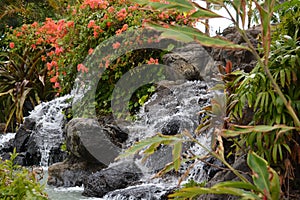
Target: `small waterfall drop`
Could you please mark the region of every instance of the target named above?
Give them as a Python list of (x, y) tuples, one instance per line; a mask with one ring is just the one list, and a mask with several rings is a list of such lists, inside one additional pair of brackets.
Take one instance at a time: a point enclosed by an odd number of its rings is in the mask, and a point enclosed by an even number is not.
[(0, 149), (4, 147), (4, 144), (15, 137), (15, 133), (7, 133), (5, 134), (0, 134)]
[[(197, 127), (202, 116), (199, 113), (203, 107), (210, 105), (213, 94), (208, 91), (208, 84), (200, 81), (178, 81), (176, 82), (163, 82), (162, 91), (158, 88), (159, 91), (148, 100), (141, 109), (135, 122), (126, 127), (129, 133), (129, 137), (125, 145), (129, 147), (136, 142), (163, 132), (169, 133), (177, 129), (175, 134), (179, 134), (185, 130), (189, 131), (200, 143), (209, 148), (211, 143), (211, 129), (205, 133), (200, 135), (193, 133)], [(177, 186), (179, 177), (175, 174), (169, 174), (161, 178), (153, 179), (154, 174), (172, 160), (172, 153), (171, 149), (166, 148), (166, 151), (150, 157), (143, 166), (139, 165), (143, 170), (145, 177), (141, 180), (142, 184), (111, 192), (106, 195), (103, 199), (110, 200), (137, 199), (160, 199), (165, 195), (167, 195), (167, 191), (173, 190)], [(187, 177), (188, 180), (192, 179), (197, 182), (205, 181), (202, 168), (203, 164), (199, 162), (194, 164), (194, 167), (190, 171)], [(196, 145), (188, 144), (183, 153), (191, 155), (204, 155), (208, 153), (201, 147)], [(184, 174), (189, 167), (191, 163), (183, 163), (178, 174)], [(148, 170), (146, 166), (147, 164), (153, 168), (154, 164), (154, 170)], [(136, 198), (136, 195), (141, 195), (141, 198)], [(137, 163), (140, 163), (138, 155)], [(162, 151), (163, 147), (158, 151)], [(169, 128), (171, 130), (165, 130)]]
[(65, 96), (57, 98), (53, 100), (48, 102), (44, 102), (36, 106), (34, 110), (30, 112), (29, 118), (33, 119), (36, 122), (34, 130), (35, 137), (38, 148), (39, 147), (41, 155), (41, 159), (40, 166), (48, 166), (49, 154), (52, 147), (63, 142), (63, 131), (62, 129), (64, 117), (62, 110), (70, 106), (71, 95), (65, 95)]

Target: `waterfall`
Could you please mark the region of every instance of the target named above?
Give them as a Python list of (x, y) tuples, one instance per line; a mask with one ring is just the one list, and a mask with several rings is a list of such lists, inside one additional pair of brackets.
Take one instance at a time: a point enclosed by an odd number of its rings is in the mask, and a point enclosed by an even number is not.
[(62, 128), (64, 121), (64, 115), (62, 110), (70, 106), (71, 95), (65, 95), (65, 96), (54, 99), (48, 102), (44, 102), (35, 107), (33, 111), (31, 111), (28, 117), (32, 119), (36, 122), (33, 132), (36, 142), (36, 143), (40, 150), (41, 156), (40, 166), (48, 166), (49, 154), (52, 147), (56, 145), (60, 144), (64, 141)]
[[(210, 105), (214, 94), (208, 91), (208, 87), (207, 83), (199, 81), (190, 81), (182, 82), (178, 81), (176, 82), (165, 82), (163, 86), (163, 91), (159, 91), (150, 98), (141, 108), (136, 121), (127, 127), (130, 136), (126, 142), (127, 147), (131, 146), (134, 142), (139, 141), (152, 136), (159, 132), (167, 132), (166, 127), (172, 130), (176, 129), (178, 135), (185, 130), (189, 131), (199, 142), (210, 149), (212, 129), (210, 129), (205, 133), (198, 135), (194, 133), (202, 116), (199, 113), (203, 107)], [(186, 172), (192, 163), (183, 163), (178, 174), (168, 174), (162, 178), (152, 179), (156, 171), (162, 169), (164, 165), (172, 161), (172, 151), (165, 147), (165, 153), (162, 146), (156, 155), (150, 156), (144, 165), (139, 165), (142, 169), (144, 173), (141, 184), (110, 192), (103, 199), (110, 200), (137, 199), (162, 199), (167, 192), (177, 187), (179, 176)], [(193, 180), (197, 182), (201, 182), (205, 181), (204, 173), (202, 168), (203, 164), (200, 162), (194, 164), (187, 176), (187, 180)], [(197, 155), (201, 156), (207, 154), (205, 150), (199, 146), (191, 144), (185, 144), (186, 149), (182, 152), (189, 156)], [(139, 163), (141, 157), (137, 156), (136, 162)], [(170, 123), (176, 128), (168, 127)], [(150, 171), (147, 167), (151, 167)]]

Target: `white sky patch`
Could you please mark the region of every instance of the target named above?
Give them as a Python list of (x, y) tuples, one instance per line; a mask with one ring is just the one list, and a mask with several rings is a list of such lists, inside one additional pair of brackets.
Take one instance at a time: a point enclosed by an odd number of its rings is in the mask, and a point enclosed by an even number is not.
[[(225, 8), (220, 8), (222, 9), (214, 10), (212, 11), (214, 12), (224, 17), (224, 18), (217, 18), (209, 19), (210, 31), (210, 35), (212, 36), (216, 35), (216, 32), (221, 32), (226, 28), (230, 26), (233, 26), (233, 24), (231, 21), (231, 20), (225, 18), (231, 18), (230, 17), (230, 16), (226, 10)], [(199, 0), (194, 0), (194, 2), (198, 3), (201, 7), (206, 8), (206, 2)], [(231, 14), (234, 19), (236, 17), (236, 13), (234, 9), (233, 8), (228, 6), (229, 11)], [(205, 32), (205, 25), (201, 24), (203, 23), (198, 23), (197, 26), (197, 28), (203, 32)], [(248, 23), (248, 18), (246, 15), (245, 27), (245, 29)], [(242, 27), (242, 24), (240, 19), (240, 27)], [(253, 7), (255, 6), (254, 4)]]

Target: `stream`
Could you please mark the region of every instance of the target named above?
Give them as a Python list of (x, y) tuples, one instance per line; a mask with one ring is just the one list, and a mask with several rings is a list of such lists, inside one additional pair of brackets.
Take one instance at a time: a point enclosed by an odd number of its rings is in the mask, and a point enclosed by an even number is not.
[[(200, 120), (199, 113), (202, 107), (209, 105), (212, 95), (206, 91), (208, 87), (206, 83), (199, 81), (188, 81), (184, 82), (173, 82), (163, 87), (168, 89), (161, 94), (154, 94), (144, 105), (137, 116), (137, 120), (125, 127), (129, 132), (129, 136), (124, 146), (129, 147), (135, 142), (154, 135), (158, 132), (165, 132), (169, 134), (173, 131), (175, 135), (185, 130), (193, 134), (195, 138), (207, 147), (209, 147), (211, 138), (210, 136), (211, 132), (209, 130), (206, 134), (196, 135), (193, 133)], [(123, 191), (128, 193), (128, 190), (140, 190), (154, 188), (155, 194), (149, 193), (146, 199), (151, 198), (158, 199), (171, 187), (176, 188), (178, 176), (170, 175), (163, 178), (153, 179), (154, 171), (160, 169), (172, 159), (172, 150), (163, 148), (161, 152), (149, 158), (145, 165), (141, 167), (144, 174), (142, 179), (141, 184), (116, 191), (110, 192), (102, 198), (90, 198), (82, 196), (83, 187), (58, 188), (46, 185), (46, 190), (50, 199), (59, 200), (101, 199), (112, 200), (118, 200), (129, 199), (122, 196)], [(47, 176), (47, 165), (49, 157), (49, 152), (52, 147), (63, 140), (62, 128), (63, 120), (62, 110), (69, 106), (69, 100), (70, 96), (64, 96), (53, 100), (49, 102), (41, 104), (35, 108), (28, 117), (36, 121), (36, 134), (40, 136), (40, 143), (38, 144), (42, 153), (41, 165), (44, 169), (44, 177), (41, 181), (42, 184), (46, 184)], [(187, 180), (193, 180), (199, 182), (205, 180), (201, 162), (194, 164), (193, 168), (187, 176)], [(206, 151), (198, 146), (194, 145), (187, 145), (184, 153), (192, 155), (204, 155)], [(0, 149), (3, 143), (14, 137), (14, 132), (0, 136)], [(189, 168), (189, 164), (183, 164), (179, 173), (183, 173)], [(135, 161), (139, 164), (139, 159)]]

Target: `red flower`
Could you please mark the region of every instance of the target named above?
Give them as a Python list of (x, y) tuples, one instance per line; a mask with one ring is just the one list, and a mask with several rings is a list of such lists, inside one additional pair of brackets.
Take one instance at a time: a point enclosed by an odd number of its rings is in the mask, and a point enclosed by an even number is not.
[(110, 27), (112, 23), (110, 22), (106, 22), (106, 26), (109, 28)]
[(118, 49), (120, 47), (120, 43), (118, 42), (117, 42), (112, 45), (113, 47), (113, 49)]
[(84, 72), (88, 73), (86, 72), (88, 72), (88, 68), (86, 68), (83, 64), (79, 64), (78, 63), (77, 68), (78, 73), (79, 71)]
[(94, 20), (90, 20), (88, 24), (88, 28), (90, 28), (95, 26), (95, 21)]
[(39, 25), (37, 24), (39, 23), (35, 22), (31, 24), (31, 27), (35, 28)]
[(111, 13), (113, 13), (115, 10), (113, 6), (112, 6), (108, 8), (108, 12)]
[(56, 47), (55, 50), (55, 54), (58, 55), (63, 52), (63, 48), (61, 47)]
[(151, 59), (148, 61), (148, 64), (159, 64), (158, 59), (149, 58)]
[(34, 51), (36, 49), (36, 45), (34, 44), (31, 45), (31, 46)]
[(59, 82), (55, 82), (54, 88), (60, 88), (60, 86)]
[(50, 82), (53, 83), (57, 82), (57, 78), (59, 77), (55, 76), (51, 78), (50, 77)]
[(15, 46), (14, 42), (10, 42), (9, 45), (9, 46), (12, 50)]
[(47, 69), (50, 71), (52, 68), (52, 64), (48, 62), (47, 62), (46, 66), (47, 64)]
[(127, 12), (125, 8), (123, 8), (117, 13), (117, 17), (119, 21), (121, 21), (125, 19), (127, 15)]
[(93, 53), (94, 49), (90, 48), (88, 51), (88, 54), (91, 55)]

